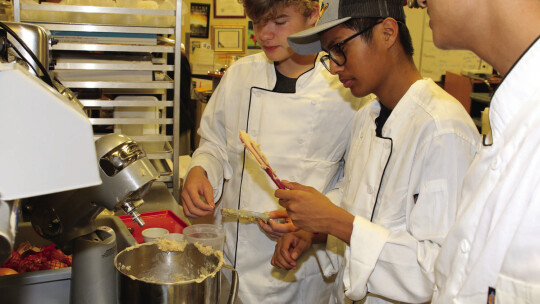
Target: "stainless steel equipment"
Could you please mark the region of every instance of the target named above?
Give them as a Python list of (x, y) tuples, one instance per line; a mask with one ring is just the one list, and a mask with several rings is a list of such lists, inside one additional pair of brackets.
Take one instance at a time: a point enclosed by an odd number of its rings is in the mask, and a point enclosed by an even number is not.
[(203, 255), (194, 244), (188, 242), (184, 250), (167, 252), (160, 249), (155, 242), (140, 245), (133, 248), (127, 248), (118, 254), (115, 259), (115, 267), (120, 274), (119, 297), (120, 303), (139, 304), (155, 304), (159, 303), (176, 304), (216, 304), (219, 300), (221, 280), (220, 272), (222, 267), (232, 271), (232, 277), (231, 290), (229, 294), (228, 303), (235, 303), (238, 284), (238, 277), (234, 268), (223, 264), (223, 258), (219, 255)]
[[(41, 236), (54, 242), (67, 252), (73, 251), (71, 241), (80, 236), (88, 234), (96, 230), (95, 217), (105, 208), (112, 210), (121, 208), (133, 218), (140, 226), (144, 225), (135, 209), (154, 180), (158, 179), (158, 174), (140, 147), (128, 137), (118, 134), (110, 134), (97, 140), (95, 146), (101, 179), (107, 181), (100, 186), (90, 187), (93, 183), (82, 185), (82, 189), (66, 191), (61, 188), (53, 189), (54, 194), (39, 196), (44, 193), (27, 193), (23, 190), (18, 190), (23, 196), (16, 196), (13, 198), (32, 197), (26, 205), (32, 218), (32, 223)], [(49, 32), (38, 25), (24, 23), (0, 22), (0, 63), (9, 65), (10, 61), (27, 63), (38, 77), (42, 73), (50, 86), (56, 88), (57, 91), (48, 90), (55, 98), (71, 102), (71, 106), (80, 114), (82, 107), (70, 91), (51, 78), (47, 71), (51, 56), (51, 41)], [(8, 94), (8, 113), (17, 110), (19, 115), (31, 109), (17, 108), (12, 104), (24, 103), (28, 98), (36, 99), (43, 103), (42, 107), (48, 107), (46, 95), (37, 91), (32, 95), (21, 93), (12, 97)], [(70, 172), (70, 166), (75, 162), (79, 153), (86, 155), (85, 151), (70, 149), (71, 155), (65, 158), (69, 163), (58, 162), (57, 167), (69, 179), (69, 175), (80, 175), (82, 172)], [(22, 79), (18, 82), (17, 73), (2, 84), (12, 85), (10, 90), (6, 87), (4, 95), (11, 91), (26, 91), (25, 84), (30, 85), (32, 79)], [(55, 132), (47, 133), (43, 138), (54, 136), (62, 140), (68, 141), (79, 134), (69, 132), (70, 125), (61, 126), (68, 130), (69, 137), (63, 138)], [(53, 124), (63, 120), (62, 115), (44, 118), (53, 120), (45, 125)], [(44, 152), (37, 149), (27, 152), (27, 159), (33, 159), (32, 154)], [(33, 130), (40, 128), (32, 121), (27, 121)], [(14, 61), (11, 55), (20, 56)], [(36, 111), (40, 116), (48, 114)], [(14, 147), (12, 153), (16, 153), (18, 147)], [(44, 176), (48, 176), (51, 172), (43, 172)], [(81, 147), (88, 150), (88, 144)], [(20, 135), (16, 133), (8, 139)], [(24, 101), (15, 100), (16, 96)], [(64, 98), (60, 97), (57, 93), (63, 94)], [(32, 171), (26, 169), (25, 174)], [(12, 66), (17, 67), (16, 62)]]
[[(0, 90), (2, 97), (0, 116), (0, 140), (10, 144), (0, 150), (0, 213), (8, 215), (0, 217), (0, 253), (4, 259), (11, 253), (18, 219), (18, 199), (24, 198), (22, 208), (28, 215), (36, 232), (46, 239), (50, 240), (66, 253), (74, 253), (71, 293), (71, 303), (116, 303), (116, 275), (112, 259), (116, 254), (116, 241), (114, 232), (106, 233), (96, 226), (95, 219), (103, 209), (115, 210), (122, 209), (140, 225), (145, 225), (135, 210), (152, 184), (159, 176), (139, 145), (128, 137), (120, 134), (112, 134), (102, 137), (93, 143), (91, 126), (81, 106), (71, 92), (52, 79), (49, 73), (51, 42), (47, 31), (37, 25), (17, 23), (0, 23)], [(26, 122), (23, 117), (31, 117)]]
[(69, 295), (71, 304), (80, 303), (117, 303), (117, 294), (116, 289), (117, 281), (116, 272), (114, 266), (114, 258), (117, 252), (116, 232), (111, 228), (106, 226), (100, 226), (95, 232), (82, 237), (77, 238), (74, 243), (74, 251), (72, 267), (70, 291)]
[(19, 200), (5, 202), (0, 198), (0, 261), (4, 261), (10, 256), (13, 249), (13, 245), (15, 238), (15, 229), (12, 229), (13, 222), (17, 222), (19, 212)]
[[(48, 84), (54, 88), (69, 101), (82, 108), (82, 105), (73, 92), (56, 79), (53, 72), (55, 63), (52, 57), (52, 45), (56, 43), (51, 34), (47, 29), (35, 24), (16, 22), (3, 22), (2, 24), (8, 27), (10, 31), (7, 29), (0, 27), (0, 61), (9, 62), (15, 62), (28, 67), (29, 72), (39, 77), (43, 76), (49, 83)], [(7, 46), (10, 45), (9, 52)], [(45, 68), (42, 71), (41, 67)]]
[(3, 144), (0, 150), (0, 211), (0, 233), (1, 261), (5, 260), (11, 252), (16, 229), (19, 210), (14, 204), (15, 200), (101, 184), (97, 167), (92, 128), (87, 117), (80, 107), (76, 107), (57, 92), (17, 63), (4, 63), (0, 57), (0, 140)]
[[(112, 210), (123, 209), (140, 225), (144, 224), (135, 210), (152, 184), (159, 176), (141, 148), (129, 137), (119, 134), (104, 135), (94, 143), (91, 125), (81, 106), (53, 81), (48, 72), (50, 41), (38, 26), (25, 24), (11, 24), (7, 26), (0, 22), (0, 91), (2, 95), (0, 102), (0, 142), (7, 143), (0, 152), (0, 214), (9, 214), (0, 218), (0, 254), (11, 252), (18, 219), (18, 199), (24, 199), (23, 209), (28, 213), (34, 228), (41, 236), (55, 243), (66, 253), (74, 253), (74, 267), (80, 268), (73, 272), (71, 296), (72, 303), (116, 303), (116, 275), (111, 257), (116, 255), (116, 243), (114, 234), (107, 234), (96, 227), (95, 218), (105, 208)], [(99, 288), (88, 289), (88, 285), (80, 282), (100, 282)], [(43, 76), (43, 82), (35, 76)]]
[[(52, 72), (53, 67), (52, 64), (52, 37), (50, 32), (41, 26), (35, 24), (16, 22), (2, 22), (6, 25), (28, 46), (31, 52), (36, 56), (39, 61), (48, 71), (50, 78), (54, 76)], [(27, 52), (18, 40), (8, 33), (7, 38), (13, 46), (13, 50), (18, 50), (21, 54), (12, 53), (13, 57), (9, 56), (11, 60), (15, 60), (24, 58), (26, 62), (28, 62), (31, 67), (30, 72), (37, 76), (41, 76), (43, 74), (38, 65), (33, 59), (31, 55)]]
[(31, 198), (26, 201), (25, 209), (29, 214), (34, 230), (44, 238), (52, 241), (66, 253), (73, 253), (73, 266), (70, 295), (71, 303), (116, 303), (117, 299), (116, 286), (117, 282), (112, 259), (117, 254), (115, 233), (110, 228), (108, 234), (96, 226), (95, 222), (97, 215), (106, 208), (110, 210), (122, 209), (132, 216), (133, 220), (143, 227), (144, 223), (136, 211), (136, 206), (142, 204), (142, 199), (159, 175), (139, 146), (127, 136), (119, 134), (109, 134), (96, 141), (97, 161), (102, 184), (97, 186)]
[(100, 178), (104, 181), (101, 185), (31, 198), (25, 204), (25, 208), (36, 231), (43, 237), (52, 241), (60, 247), (64, 252), (71, 253), (73, 246), (72, 241), (79, 237), (92, 233), (97, 229), (95, 222), (95, 217), (106, 208), (110, 210), (117, 210), (122, 209), (126, 213), (131, 215), (134, 221), (143, 226), (143, 222), (136, 211), (136, 207), (142, 203), (142, 199), (159, 175), (138, 144), (125, 135), (119, 134), (109, 134), (95, 141)]

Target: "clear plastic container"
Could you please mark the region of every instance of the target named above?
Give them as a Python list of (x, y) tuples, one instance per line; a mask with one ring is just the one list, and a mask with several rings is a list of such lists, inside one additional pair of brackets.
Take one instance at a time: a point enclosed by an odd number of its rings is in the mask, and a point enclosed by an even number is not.
[(183, 229), (183, 233), (186, 240), (191, 243), (195, 243), (197, 242), (203, 245), (212, 247), (214, 250), (223, 251), (225, 240), (225, 232), (223, 227), (217, 225), (209, 224), (193, 224), (195, 225), (188, 226)]
[(180, 243), (181, 242), (184, 240), (184, 235), (180, 233), (170, 233), (162, 237), (161, 238), (166, 240), (178, 242)]

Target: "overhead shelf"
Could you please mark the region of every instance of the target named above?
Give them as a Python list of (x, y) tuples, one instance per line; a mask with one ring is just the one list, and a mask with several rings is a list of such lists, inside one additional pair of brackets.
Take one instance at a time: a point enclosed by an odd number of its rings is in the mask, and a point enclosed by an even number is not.
[[(173, 140), (173, 136), (158, 135), (144, 135), (142, 136), (130, 136), (130, 138), (138, 142), (158, 142), (171, 141)], [(94, 134), (94, 140), (96, 140), (108, 134)]]
[[(90, 94), (97, 89), (100, 95), (109, 95), (117, 100), (81, 98), (80, 101), (91, 118), (89, 119), (95, 130), (94, 139), (97, 139), (111, 131), (125, 133), (137, 142), (141, 143), (147, 155), (160, 174), (159, 181), (170, 183), (174, 196), (178, 197), (179, 180), (177, 163), (179, 158), (179, 94), (173, 94), (173, 100), (167, 100), (166, 90), (180, 90), (165, 72), (173, 72), (176, 83), (180, 83), (180, 46), (181, 16), (182, 1), (176, 0), (169, 7), (176, 6), (177, 9), (158, 9), (41, 3), (13, 0), (15, 21), (23, 21), (38, 24), (51, 31), (56, 38), (52, 50), (56, 60), (55, 73), (65, 87)], [(172, 134), (165, 134), (166, 126), (172, 126)], [(167, 118), (167, 108), (172, 109), (173, 117)], [(170, 64), (170, 56), (174, 56), (174, 64)], [(169, 35), (174, 35), (175, 39), (171, 40)]]
[(170, 35), (174, 34), (175, 28), (173, 27), (157, 27), (135, 26), (106, 25), (94, 24), (73, 24), (61, 23), (35, 22), (33, 23), (44, 25), (47, 29), (57, 31), (70, 31), (93, 32), (100, 32), (123, 33), (128, 33), (163, 34)]
[(93, 100), (87, 99), (80, 100), (84, 107), (118, 107), (141, 106), (152, 106), (165, 107), (169, 107), (173, 105), (173, 101), (160, 101), (138, 100), (109, 100), (95, 99)]
[(39, 4), (37, 3), (21, 3), (21, 8), (25, 10), (45, 11), (68, 12), (93, 13), (114, 14), (124, 14), (147, 15), (170, 16), (175, 16), (175, 11), (173, 10), (152, 9), (134, 8), (122, 8), (107, 6), (89, 6), (71, 5), (67, 5), (44, 3)]
[(171, 153), (151, 153), (147, 152), (147, 157), (150, 159), (162, 159), (167, 158), (171, 159), (173, 156), (173, 154)]
[(167, 81), (150, 81), (132, 82), (110, 81), (61, 81), (65, 86), (69, 88), (112, 88), (135, 89), (173, 89), (174, 85), (172, 79)]
[(152, 65), (142, 64), (110, 64), (102, 63), (104, 64), (92, 63), (57, 63), (55, 66), (56, 69), (69, 70), (125, 70), (148, 71), (174, 71), (174, 65), (164, 65), (156, 64)]
[(115, 124), (119, 125), (124, 124), (172, 124), (174, 119), (160, 118), (89, 118), (90, 122), (94, 125), (110, 125)]
[(112, 44), (72, 43), (68, 43), (64, 42), (53, 45), (52, 50), (79, 51), (98, 51), (121, 52), (139, 52), (162, 53), (174, 53), (174, 46), (148, 45), (134, 45)]

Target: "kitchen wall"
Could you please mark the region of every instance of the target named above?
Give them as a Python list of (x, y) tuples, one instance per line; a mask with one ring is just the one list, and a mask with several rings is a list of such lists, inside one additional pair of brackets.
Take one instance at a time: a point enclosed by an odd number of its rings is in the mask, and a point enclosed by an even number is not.
[[(426, 10), (405, 8), (407, 23), (412, 39), (415, 52), (413, 58), (415, 63), (424, 77), (431, 77), (436, 81), (440, 81), (443, 74), (447, 71), (451, 71), (456, 73), (460, 73), (465, 70), (484, 71), (490, 72), (492, 68), (471, 52), (465, 51), (445, 51), (437, 49), (433, 44), (431, 30), (428, 25), (429, 21), (429, 17)], [(219, 0), (198, 0), (188, 1), (182, 6), (188, 10), (187, 14), (183, 12), (184, 17), (189, 19), (189, 13), (190, 3), (197, 3), (210, 4), (210, 32), (212, 26), (219, 25), (241, 25), (247, 28), (248, 24), (248, 18), (214, 18), (214, 1), (221, 1)], [(219, 68), (230, 61), (229, 59), (214, 55), (214, 68)], [(211, 46), (211, 32), (208, 38), (191, 38), (190, 44), (201, 44), (206, 43)], [(185, 33), (189, 32), (189, 20), (184, 20), (182, 30), (185, 38)], [(190, 60), (196, 69), (198, 58), (192, 56)], [(232, 54), (242, 56), (247, 55), (245, 54)], [(254, 51), (247, 50), (247, 54)], [(203, 57), (208, 60), (208, 55)], [(204, 71), (204, 68), (198, 71)], [(248, 38), (246, 34), (246, 42)]]

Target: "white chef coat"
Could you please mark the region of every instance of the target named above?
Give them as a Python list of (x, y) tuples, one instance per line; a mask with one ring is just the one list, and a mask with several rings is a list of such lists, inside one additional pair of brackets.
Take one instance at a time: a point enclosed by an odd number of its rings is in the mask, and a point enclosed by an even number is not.
[(312, 251), (304, 255), (297, 270), (286, 271), (275, 268), (270, 264), (276, 242), (266, 236), (256, 223), (240, 223), (220, 215), (220, 208), (239, 208), (262, 212), (281, 209), (274, 195), (276, 187), (265, 173), (246, 152), (239, 138), (239, 130), (245, 130), (257, 142), (280, 178), (313, 186), (320, 191), (326, 191), (333, 187), (342, 166), (344, 154), (348, 145), (351, 122), (361, 100), (353, 97), (347, 89), (316, 60), (313, 68), (300, 76), (297, 81), (295, 93), (272, 93), (276, 81), (275, 66), (261, 53), (240, 60), (228, 69), (206, 107), (200, 126), (201, 145), (194, 153), (190, 167), (201, 166), (207, 171), (216, 198), (220, 196), (223, 187), (223, 197), (214, 214), (214, 222), (225, 226), (226, 233), (225, 256), (227, 261), (236, 267), (239, 274), (239, 296), (243, 303), (327, 303), (332, 284), (322, 274)]
[(540, 41), (537, 40), (513, 67), (500, 85), (492, 99), (489, 113), (492, 132), (492, 145), (482, 146), (466, 177), (460, 205), (458, 209), (458, 220), (448, 235), (436, 264), (436, 288), (433, 303), (487, 303), (489, 287), (495, 288), (495, 303), (536, 303), (540, 301), (540, 145), (540, 89), (538, 74), (540, 67)]
[[(417, 303), (429, 301), (432, 294), (434, 278), (433, 267), (441, 245), (456, 217), (456, 206), (464, 175), (475, 154), (479, 139), (479, 134), (472, 120), (460, 103), (435, 84), (431, 79), (416, 80), (393, 110), (382, 130), (382, 137), (377, 137), (375, 121), (380, 111), (380, 104), (376, 101), (360, 110), (354, 120), (350, 150), (346, 159), (345, 176), (339, 188), (327, 194), (333, 201), (340, 200), (340, 206), (355, 215), (350, 245), (346, 247), (344, 268), (340, 269), (347, 297), (354, 300), (364, 299), (368, 303), (383, 303), (394, 301)], [(329, 238), (327, 254), (335, 259), (336, 238)], [(322, 266), (326, 274), (332, 273), (339, 261)], [(334, 298), (334, 303), (342, 301)]]

